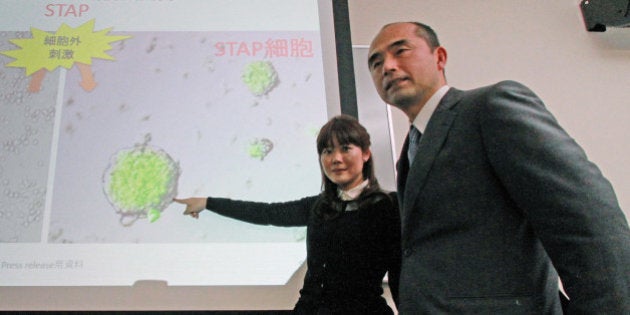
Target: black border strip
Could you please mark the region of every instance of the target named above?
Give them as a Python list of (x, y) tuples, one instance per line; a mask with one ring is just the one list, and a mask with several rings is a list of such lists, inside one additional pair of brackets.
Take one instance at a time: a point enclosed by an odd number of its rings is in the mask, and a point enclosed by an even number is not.
[(337, 60), (341, 113), (351, 115), (358, 119), (358, 113), (357, 100), (353, 62), (351, 34), (350, 28), (348, 4), (347, 0), (332, 0)]

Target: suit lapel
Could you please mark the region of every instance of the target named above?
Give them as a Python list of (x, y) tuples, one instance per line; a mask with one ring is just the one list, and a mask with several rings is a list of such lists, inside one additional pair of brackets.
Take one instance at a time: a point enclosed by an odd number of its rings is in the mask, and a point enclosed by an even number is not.
[(421, 139), (418, 149), (418, 154), (414, 160), (414, 164), (408, 167), (408, 160), (406, 155), (408, 144), (408, 139), (405, 140), (402, 153), (397, 164), (398, 176), (398, 191), (402, 193), (399, 199), (401, 202), (401, 220), (403, 224), (403, 229), (408, 217), (412, 211), (417, 197), (424, 188), (427, 176), (447, 137), (450, 128), (457, 114), (453, 107), (461, 98), (462, 91), (451, 88), (443, 98), (430, 119)]

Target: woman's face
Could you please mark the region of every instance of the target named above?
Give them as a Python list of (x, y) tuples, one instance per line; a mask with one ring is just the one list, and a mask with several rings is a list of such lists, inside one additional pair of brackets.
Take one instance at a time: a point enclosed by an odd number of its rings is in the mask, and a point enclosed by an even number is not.
[(369, 160), (371, 152), (368, 150), (364, 153), (361, 148), (353, 144), (348, 144), (340, 145), (335, 137), (333, 140), (333, 146), (325, 148), (320, 155), (320, 159), (323, 170), (328, 179), (339, 186), (343, 190), (348, 190), (358, 185), (364, 180), (362, 172), (364, 163)]

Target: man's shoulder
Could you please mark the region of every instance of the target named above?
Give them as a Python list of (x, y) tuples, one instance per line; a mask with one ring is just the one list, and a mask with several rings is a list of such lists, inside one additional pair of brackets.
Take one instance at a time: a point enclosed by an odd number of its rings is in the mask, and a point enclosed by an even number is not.
[(524, 96), (527, 95), (529, 97), (533, 96), (537, 98), (536, 94), (528, 87), (524, 84), (513, 80), (504, 80), (492, 84), (468, 90), (451, 89), (453, 92), (452, 97), (456, 97), (476, 103), (483, 102), (490, 102), (493, 100), (506, 98), (510, 99), (518, 95)]
[(475, 88), (467, 90), (459, 90), (453, 87), (451, 90), (456, 93), (474, 94), (483, 94), (488, 93), (492, 91), (499, 91), (513, 89), (530, 89), (522, 83), (517, 81), (511, 80), (503, 80), (495, 83)]

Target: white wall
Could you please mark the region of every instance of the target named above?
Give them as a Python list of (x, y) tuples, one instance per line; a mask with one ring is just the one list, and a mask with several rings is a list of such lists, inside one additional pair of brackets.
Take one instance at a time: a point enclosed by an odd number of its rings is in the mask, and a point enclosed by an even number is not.
[[(501, 0), (425, 0), (421, 1), (399, 0), (348, 0), (353, 45), (369, 45), (373, 37), (384, 24), (397, 21), (419, 21), (434, 27), (448, 54), (446, 72), (448, 84), (461, 89), (469, 89), (507, 79), (520, 81), (534, 90), (567, 131), (572, 135), (612, 183), (626, 216), (630, 217), (630, 153), (630, 143), (627, 139), (630, 114), (630, 28), (610, 28), (604, 33), (586, 32), (578, 0), (556, 0), (552, 1), (532, 0), (511, 1)], [(399, 152), (409, 124), (399, 110), (393, 108), (396, 145), (396, 156)]]

